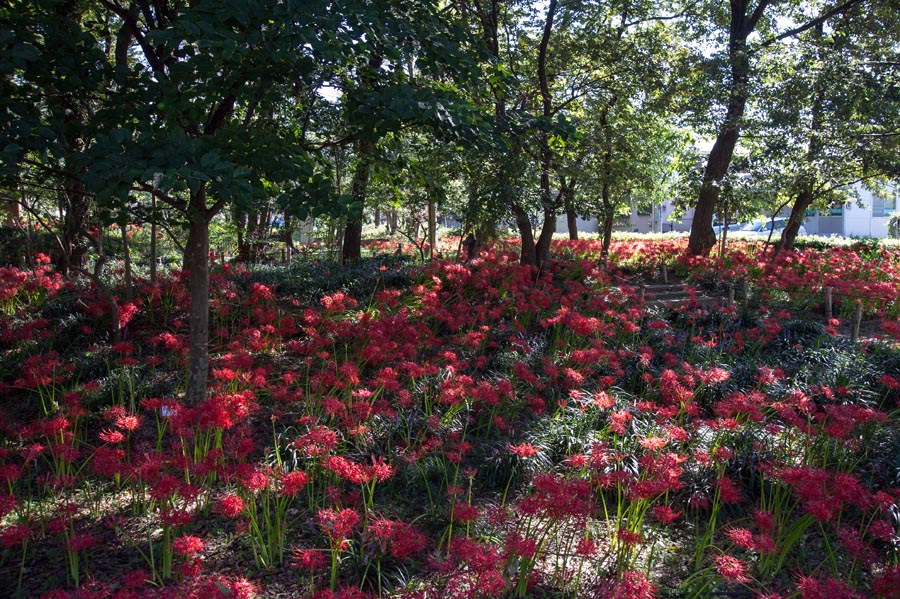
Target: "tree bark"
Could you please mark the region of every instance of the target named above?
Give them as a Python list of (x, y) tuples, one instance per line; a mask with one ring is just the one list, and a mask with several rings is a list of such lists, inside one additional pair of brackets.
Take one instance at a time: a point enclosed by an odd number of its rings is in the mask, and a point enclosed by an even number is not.
[(578, 240), (577, 215), (573, 206), (568, 206), (566, 210), (567, 222), (568, 231), (570, 240)]
[(430, 246), (430, 258), (434, 259), (437, 236), (436, 205), (433, 199), (428, 201), (428, 242)]
[[(783, 250), (792, 250), (793, 246), (806, 212), (815, 200), (815, 173), (808, 172), (801, 180), (800, 187), (787, 224), (774, 248), (773, 259)], [(815, 82), (815, 93), (811, 109), (810, 128), (806, 156), (806, 165), (809, 169), (821, 151), (823, 143), (821, 136), (823, 103), (825, 99), (825, 87), (819, 78)], [(814, 38), (819, 41), (823, 33), (823, 25), (819, 24), (813, 31)]]
[(133, 283), (131, 259), (127, 230), (128, 226), (127, 222), (127, 218), (122, 218), (119, 224), (122, 236), (124, 268), (124, 282), (125, 286), (126, 300), (130, 302), (133, 298)]
[(730, 74), (727, 111), (709, 155), (697, 203), (695, 207), (687, 253), (693, 255), (706, 254), (715, 245), (716, 237), (712, 227), (712, 222), (720, 192), (720, 183), (729, 168), (737, 141), (748, 94), (747, 87), (751, 69), (750, 57), (747, 46), (747, 38), (755, 29), (769, 0), (759, 0), (752, 13), (748, 14), (748, 0), (730, 0), (730, 13), (728, 55)]
[(521, 206), (514, 204), (512, 207), (517, 227), (521, 238), (520, 257), (520, 264), (527, 265), (535, 268), (538, 266), (533, 229), (528, 214)]
[(189, 215), (189, 238), (185, 250), (184, 264), (189, 273), (190, 308), (189, 313), (189, 375), (185, 401), (186, 405), (195, 406), (206, 400), (207, 394), (207, 381), (209, 366), (209, 225), (211, 217), (205, 205), (205, 187), (201, 186), (196, 194), (192, 194)]
[(372, 155), (375, 146), (373, 141), (369, 139), (363, 139), (357, 143), (357, 164), (351, 184), (351, 195), (352, 201), (344, 232), (342, 259), (344, 263), (361, 258), (362, 222), (372, 162)]
[(698, 200), (695, 207), (688, 245), (688, 253), (692, 255), (706, 254), (715, 244), (716, 237), (712, 227), (712, 222), (720, 192), (720, 182), (727, 172), (730, 165), (739, 135), (739, 123), (744, 111), (746, 100), (746, 95), (735, 95), (729, 105), (726, 119), (719, 131), (717, 138), (710, 152)]
[[(601, 190), (601, 194), (603, 210), (602, 219), (601, 263), (605, 264), (609, 253), (615, 216), (615, 210), (610, 196), (609, 173), (608, 171), (605, 174)], [(605, 162), (607, 169), (609, 168), (609, 154), (607, 154)]]

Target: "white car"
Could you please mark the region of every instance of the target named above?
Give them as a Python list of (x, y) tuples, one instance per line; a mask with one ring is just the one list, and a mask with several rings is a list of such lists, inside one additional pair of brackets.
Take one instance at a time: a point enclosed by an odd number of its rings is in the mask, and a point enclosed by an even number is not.
[[(750, 238), (769, 238), (771, 232), (772, 234), (771, 238), (774, 240), (781, 236), (788, 223), (789, 218), (775, 218), (774, 221), (771, 219), (758, 220), (743, 225), (735, 232), (735, 236)], [(806, 228), (801, 224), (798, 231), (797, 235), (801, 236), (806, 234)]]

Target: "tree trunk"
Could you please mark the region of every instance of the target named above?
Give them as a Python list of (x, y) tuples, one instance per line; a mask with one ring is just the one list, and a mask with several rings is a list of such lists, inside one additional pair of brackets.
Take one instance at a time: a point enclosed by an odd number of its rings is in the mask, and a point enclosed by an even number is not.
[(575, 211), (574, 207), (569, 206), (566, 211), (568, 232), (570, 240), (578, 240), (577, 215)]
[(372, 154), (374, 150), (374, 142), (369, 139), (363, 139), (357, 143), (357, 163), (351, 185), (351, 194), (352, 202), (344, 232), (342, 260), (344, 262), (361, 259), (362, 222), (372, 161)]
[(712, 227), (712, 222), (720, 192), (720, 183), (729, 168), (737, 141), (748, 94), (748, 83), (751, 67), (746, 41), (749, 34), (754, 31), (768, 0), (760, 0), (752, 13), (748, 15), (749, 4), (747, 0), (731, 0), (728, 54), (730, 73), (728, 104), (726, 114), (709, 155), (700, 192), (694, 213), (687, 252), (692, 255), (706, 254), (715, 245), (716, 237)]
[(157, 225), (156, 221), (157, 217), (156, 210), (156, 195), (155, 190), (151, 195), (151, 208), (152, 214), (150, 248), (150, 282), (151, 286), (155, 285), (157, 281)]
[(61, 238), (62, 244), (62, 254), (57, 262), (57, 267), (63, 275), (68, 274), (71, 269), (82, 269), (87, 250), (82, 241), (82, 236), (89, 210), (89, 201), (82, 185), (76, 181), (70, 181), (63, 192), (63, 226)]
[(205, 186), (201, 188), (191, 199), (189, 239), (185, 249), (184, 265), (189, 272), (190, 301), (189, 320), (189, 376), (185, 401), (187, 405), (194, 406), (204, 402), (207, 396), (207, 381), (209, 366), (209, 225), (211, 216), (205, 207)]
[(720, 182), (727, 172), (730, 165), (739, 134), (739, 122), (743, 113), (746, 100), (746, 96), (734, 97), (728, 109), (728, 115), (710, 152), (698, 201), (695, 207), (688, 245), (688, 253), (692, 255), (706, 254), (715, 244), (716, 237), (712, 227), (712, 222), (720, 192)]
[[(534, 265), (540, 268), (548, 257), (553, 233), (555, 232), (557, 207), (551, 197), (550, 182), (551, 163), (553, 158), (553, 152), (550, 147), (547, 133), (540, 133), (541, 174), (540, 178), (541, 200), (543, 208), (543, 222), (541, 232), (534, 249)], [(538, 77), (542, 101), (543, 115), (549, 118), (552, 114), (552, 97), (550, 93), (546, 62), (550, 37), (557, 5), (557, 0), (550, 0), (538, 53)], [(524, 235), (522, 241), (523, 245), (525, 241)]]
[(520, 264), (531, 266), (536, 268), (538, 266), (535, 248), (533, 229), (528, 215), (523, 208), (515, 203), (512, 207), (517, 227), (521, 238), (520, 259)]
[[(774, 248), (773, 259), (783, 250), (792, 250), (797, 235), (804, 219), (806, 212), (815, 200), (815, 181), (816, 175), (810, 171), (801, 181), (799, 190), (787, 224)], [(811, 170), (812, 165), (821, 153), (823, 144), (821, 132), (822, 126), (822, 110), (825, 97), (826, 86), (818, 77), (814, 83), (815, 93), (811, 109), (810, 128), (806, 156), (806, 167)], [(819, 40), (823, 34), (823, 25), (819, 24), (813, 31), (814, 39)]]
[(125, 286), (126, 300), (130, 302), (133, 298), (133, 283), (131, 259), (127, 230), (128, 227), (126, 218), (122, 218), (119, 224), (122, 236), (124, 269), (124, 282)]
[(601, 257), (601, 262), (605, 263), (609, 253), (615, 217), (613, 211), (605, 211), (602, 221), (602, 234)]
[[(605, 264), (607, 259), (610, 247), (615, 216), (615, 210), (610, 195), (609, 172), (604, 173), (604, 179), (601, 190), (601, 196), (603, 209), (602, 216), (602, 234), (601, 257), (601, 263)], [(608, 152), (604, 161), (606, 170), (610, 168), (609, 157)]]
[(437, 225), (436, 218), (436, 206), (434, 200), (429, 200), (428, 205), (428, 242), (430, 246), (430, 258), (433, 259), (435, 255), (435, 250), (437, 238), (437, 234), (436, 229)]
[(793, 207), (787, 224), (774, 248), (774, 257), (784, 250), (792, 250), (797, 235), (805, 217), (805, 213), (813, 203), (815, 196), (810, 186), (806, 186), (798, 195)]
[(537, 241), (535, 249), (535, 258), (537, 267), (540, 268), (549, 258), (549, 254), (553, 235), (556, 230), (556, 210), (547, 206), (544, 211), (544, 219), (540, 235)]

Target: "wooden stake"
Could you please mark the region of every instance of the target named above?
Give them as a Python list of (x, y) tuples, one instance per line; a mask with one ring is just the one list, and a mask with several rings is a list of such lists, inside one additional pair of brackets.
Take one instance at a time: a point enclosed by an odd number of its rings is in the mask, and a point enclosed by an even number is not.
[(831, 286), (826, 286), (824, 290), (825, 316), (826, 322), (832, 319), (832, 294), (833, 290)]
[(662, 265), (662, 273), (663, 283), (668, 284), (668, 280), (667, 265), (668, 264), (664, 263)]
[(851, 341), (856, 342), (859, 337), (860, 327), (862, 318), (863, 308), (861, 300), (857, 300), (855, 313), (853, 327), (851, 335)]
[(735, 290), (733, 285), (728, 286), (728, 291), (727, 304), (729, 307), (733, 305), (734, 305), (735, 295)]
[(640, 286), (640, 290), (639, 299), (641, 303), (645, 303), (645, 297), (646, 287), (645, 283), (642, 282)]

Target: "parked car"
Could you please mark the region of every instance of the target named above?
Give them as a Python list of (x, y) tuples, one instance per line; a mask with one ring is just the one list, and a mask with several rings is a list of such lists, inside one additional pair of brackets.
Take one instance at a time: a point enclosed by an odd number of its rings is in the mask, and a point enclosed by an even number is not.
[[(729, 235), (730, 233), (740, 230), (742, 226), (743, 227), (745, 223), (729, 223), (728, 228)], [(723, 224), (714, 224), (713, 229), (717, 237), (720, 237), (722, 232), (724, 228)]]
[[(780, 236), (786, 227), (789, 219), (787, 218), (774, 218), (754, 221), (743, 225), (735, 232), (736, 236), (748, 238), (769, 238), (771, 231), (773, 240)], [(806, 230), (802, 223), (798, 231), (798, 235), (806, 235)]]

